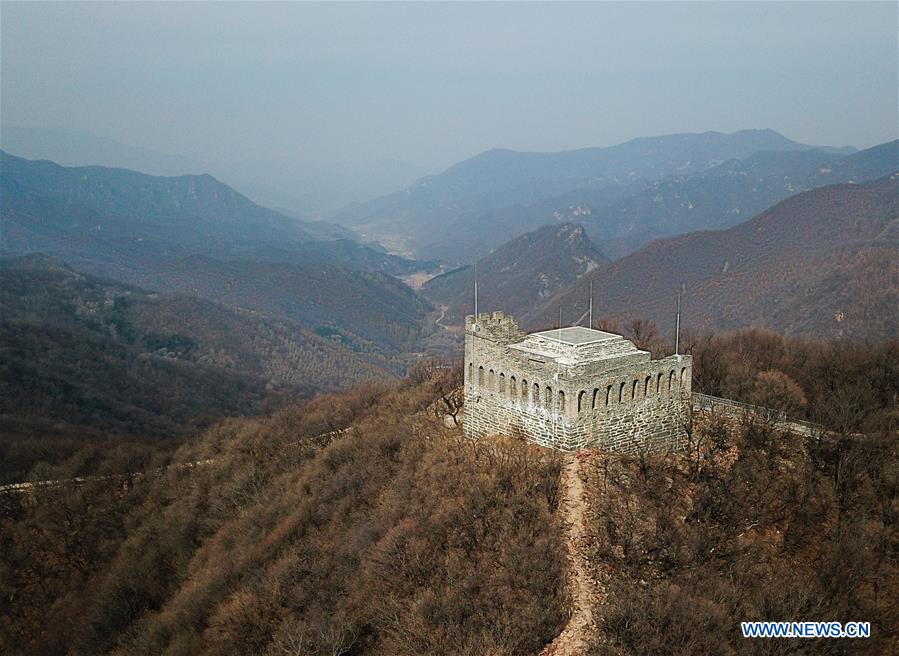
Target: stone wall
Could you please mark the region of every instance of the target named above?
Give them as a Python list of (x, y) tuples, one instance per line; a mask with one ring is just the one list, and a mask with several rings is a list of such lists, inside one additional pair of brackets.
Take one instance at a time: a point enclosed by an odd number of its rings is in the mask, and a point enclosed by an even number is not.
[(691, 390), (691, 358), (684, 355), (652, 360), (647, 352), (633, 350), (607, 361), (571, 362), (566, 364), (532, 355), (511, 346), (525, 339), (513, 318), (496, 313), (480, 315), (476, 324), (471, 316), (466, 318), (465, 363), (465, 406), (464, 433), (471, 438), (497, 434), (520, 434), (543, 445), (564, 450), (592, 447), (629, 452), (651, 449), (672, 449), (681, 446)]

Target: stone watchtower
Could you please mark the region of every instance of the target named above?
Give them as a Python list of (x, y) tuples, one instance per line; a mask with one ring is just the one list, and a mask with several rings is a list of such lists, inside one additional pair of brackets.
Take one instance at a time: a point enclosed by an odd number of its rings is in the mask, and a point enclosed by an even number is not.
[(632, 452), (647, 449), (677, 448), (682, 444), (691, 388), (691, 356), (677, 354), (656, 360), (620, 335), (577, 326), (524, 334), (511, 316), (497, 312), (465, 317), (465, 401), (464, 434), (470, 438), (496, 434), (520, 434), (537, 443), (562, 450), (593, 447)]

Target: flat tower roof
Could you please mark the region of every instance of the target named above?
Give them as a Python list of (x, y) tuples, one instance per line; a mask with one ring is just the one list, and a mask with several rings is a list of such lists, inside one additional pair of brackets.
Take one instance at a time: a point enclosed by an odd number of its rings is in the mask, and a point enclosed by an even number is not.
[(612, 339), (619, 338), (620, 335), (607, 332), (579, 326), (565, 327), (567, 328), (547, 330), (531, 334), (541, 338), (572, 345), (582, 345)]

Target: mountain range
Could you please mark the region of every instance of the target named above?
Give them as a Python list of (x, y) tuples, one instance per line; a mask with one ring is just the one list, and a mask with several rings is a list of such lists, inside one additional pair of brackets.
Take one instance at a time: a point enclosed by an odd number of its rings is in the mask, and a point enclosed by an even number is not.
[[(848, 154), (846, 149), (804, 147), (771, 131), (746, 131), (728, 135), (710, 133), (641, 139), (611, 148), (540, 154), (490, 151), (368, 206), (404, 201), (407, 210), (416, 206), (460, 210), (444, 225), (432, 214), (406, 217), (409, 238), (425, 240), (447, 235), (454, 247), (478, 262), (481, 310), (504, 309), (537, 328), (556, 323), (560, 304), (567, 322), (582, 319), (590, 280), (596, 289), (596, 316), (641, 317), (666, 325), (677, 284), (687, 284), (686, 304), (698, 303), (687, 326), (699, 331), (761, 324), (789, 333), (879, 337), (895, 329), (885, 309), (896, 286), (891, 278), (895, 228), (887, 222), (889, 194), (873, 192), (889, 182), (854, 184), (899, 170), (899, 141)], [(66, 167), (2, 153), (1, 252), (8, 256), (41, 251), (81, 272), (168, 294), (184, 294), (271, 321), (285, 321), (362, 357), (366, 362), (399, 374), (420, 353), (449, 353), (459, 345), (455, 327), (472, 308), (473, 269), (464, 266), (431, 278), (417, 293), (399, 280), (433, 276), (438, 264), (395, 256), (379, 245), (359, 243), (355, 234), (335, 224), (300, 221), (260, 206), (208, 175), (157, 177), (105, 167)], [(776, 220), (776, 241), (757, 240), (755, 229)], [(536, 202), (502, 207), (512, 197)], [(857, 221), (858, 233), (845, 230), (845, 221)], [(466, 210), (486, 204), (497, 206), (484, 212)], [(808, 299), (814, 299), (828, 310), (819, 313)], [(542, 196), (574, 185), (560, 196)], [(810, 197), (798, 192), (815, 187)]]
[(292, 320), (337, 339), (353, 349), (392, 357), (419, 337), (424, 316), (431, 310), (430, 305), (393, 277), (435, 268), (433, 264), (404, 259), (347, 238), (348, 232), (335, 225), (301, 222), (260, 206), (210, 176), (154, 177), (126, 170), (97, 167), (61, 167), (51, 162), (27, 160), (3, 153), (0, 210), (3, 226), (0, 252), (10, 256), (36, 252), (60, 259), (82, 271), (155, 290), (183, 292)]
[(120, 253), (137, 256), (154, 252), (175, 255), (200, 251), (219, 256), (240, 256), (259, 248), (279, 247), (286, 250), (303, 243), (353, 236), (347, 230), (330, 224), (300, 221), (260, 206), (208, 175), (186, 175), (174, 177), (151, 176), (129, 170), (95, 166), (81, 167), (64, 167), (49, 161), (26, 160), (0, 151), (0, 169), (2, 173), (2, 212), (8, 227), (4, 235), (4, 249), (37, 250), (53, 246), (63, 254), (67, 244), (75, 241), (79, 252)]
[(745, 221), (778, 202), (799, 192), (839, 182), (857, 182), (880, 178), (896, 170), (899, 159), (899, 142), (894, 141), (849, 155), (835, 157), (833, 153), (820, 150), (790, 151), (762, 151), (742, 160), (731, 160), (704, 172), (690, 176), (674, 176), (653, 182), (623, 198), (612, 201), (598, 194), (584, 198), (580, 204), (583, 226), (613, 260), (635, 251), (654, 239), (697, 230), (726, 228)]
[(422, 166), (399, 160), (391, 159), (341, 166), (319, 162), (304, 161), (301, 154), (274, 159), (258, 158), (245, 158), (227, 162), (206, 162), (174, 154), (127, 144), (86, 131), (67, 128), (18, 127), (4, 124), (0, 128), (0, 148), (28, 159), (53, 161), (61, 165), (77, 167), (92, 165), (128, 169), (154, 176), (178, 176), (188, 174), (210, 173), (259, 203), (283, 213), (301, 218), (317, 216), (337, 210), (351, 202), (360, 202), (405, 186), (428, 172)]
[[(362, 233), (402, 251), (450, 261), (470, 262), (505, 240), (532, 229), (535, 217), (541, 224), (553, 222), (552, 211), (545, 213), (542, 205), (535, 208), (536, 215), (511, 234), (505, 231), (508, 223), (494, 230), (492, 213), (508, 208), (513, 216), (518, 213), (515, 208), (527, 207), (577, 190), (610, 191), (606, 197), (609, 201), (628, 196), (628, 189), (639, 191), (649, 182), (673, 176), (688, 176), (706, 171), (733, 159), (744, 159), (762, 151), (803, 151), (815, 148), (792, 141), (771, 130), (746, 130), (730, 134), (711, 132), (696, 134), (679, 134), (635, 139), (616, 146), (550, 153), (527, 153), (505, 150), (491, 150), (457, 164), (440, 174), (423, 178), (404, 190), (349, 208), (332, 216), (334, 220), (352, 226)], [(852, 153), (854, 148), (817, 148), (833, 158)], [(567, 206), (552, 203), (556, 210)], [(479, 245), (475, 249), (466, 248), (474, 243)]]
[[(65, 166), (0, 154), (0, 599), (0, 654), (331, 654), (388, 656), (538, 654), (724, 654), (800, 648), (743, 641), (734, 628), (742, 618), (864, 619), (874, 633), (859, 643), (864, 654), (894, 653), (899, 579), (895, 550), (896, 412), (899, 384), (899, 141), (863, 151), (803, 146), (767, 130), (642, 138), (616, 147), (545, 154), (490, 151), (391, 195), (337, 214), (360, 232), (267, 209), (209, 175), (158, 177), (116, 168)], [(637, 320), (624, 329), (647, 350), (662, 351), (673, 332), (676, 301), (682, 308), (682, 341), (693, 357), (693, 391), (788, 412), (788, 423), (697, 412), (682, 450), (628, 455), (593, 448), (565, 454), (525, 440), (521, 431), (469, 441), (460, 429), (464, 377), (459, 326), (470, 311), (506, 310), (528, 331), (583, 321), (592, 307), (596, 327)], [(799, 419), (821, 423), (812, 440), (795, 438)], [(396, 255), (397, 250), (429, 255), (432, 262)], [(569, 394), (569, 408), (583, 413), (580, 395)]]
[(899, 333), (899, 173), (868, 183), (831, 185), (794, 195), (748, 221), (725, 230), (695, 232), (656, 241), (638, 251), (586, 275), (523, 317), (524, 325), (541, 328), (557, 322), (560, 305), (570, 321), (587, 311), (590, 282), (594, 290), (595, 317), (640, 318), (654, 321), (666, 331), (674, 324), (675, 301), (680, 285), (684, 288), (682, 327), (697, 333), (735, 329), (746, 326), (761, 326), (785, 333), (822, 337), (891, 338)]

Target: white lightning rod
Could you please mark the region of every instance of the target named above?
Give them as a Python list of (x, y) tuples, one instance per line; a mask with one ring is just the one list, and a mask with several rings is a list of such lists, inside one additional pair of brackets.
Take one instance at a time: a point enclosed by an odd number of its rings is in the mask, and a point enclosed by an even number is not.
[(475, 324), (478, 320), (478, 292), (477, 269), (477, 261), (474, 264), (474, 314)]
[(589, 322), (588, 327), (592, 329), (593, 327), (593, 282), (591, 279), (590, 283), (590, 287), (589, 310)]
[(675, 356), (679, 354), (679, 333), (680, 329), (681, 307), (682, 285), (678, 292), (677, 301), (676, 324)]

